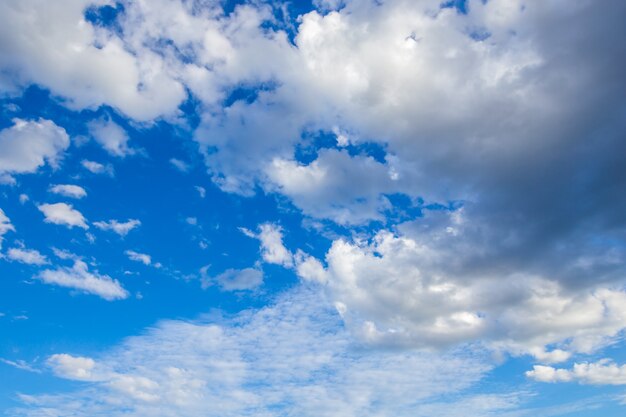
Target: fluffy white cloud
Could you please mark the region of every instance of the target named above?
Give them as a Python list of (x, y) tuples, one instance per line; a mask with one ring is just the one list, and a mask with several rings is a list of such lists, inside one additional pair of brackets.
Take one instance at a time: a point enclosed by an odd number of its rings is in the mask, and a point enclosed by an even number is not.
[(259, 225), (259, 234), (250, 231), (244, 228), (241, 229), (243, 233), (252, 238), (259, 239), (261, 246), (261, 254), (263, 261), (273, 264), (278, 264), (287, 267), (291, 267), (293, 264), (293, 256), (289, 250), (284, 246), (282, 228), (277, 225), (269, 223)]
[(70, 204), (64, 203), (56, 203), (52, 204), (42, 204), (37, 207), (45, 215), (45, 222), (60, 225), (64, 225), (70, 228), (77, 227), (88, 229), (89, 227), (86, 220), (83, 215)]
[(92, 372), (95, 366), (95, 362), (93, 359), (84, 357), (77, 357), (67, 354), (54, 354), (48, 358), (47, 363), (53, 370), (56, 375), (63, 378), (75, 380), (88, 381), (92, 380), (94, 378)]
[(282, 296), (275, 304), (256, 311), (245, 311), (220, 323), (203, 322), (164, 321), (140, 336), (131, 338), (97, 358), (77, 362), (75, 357), (65, 358), (72, 363), (66, 377), (76, 379), (76, 369), (81, 378), (93, 381), (77, 390), (60, 394), (22, 397), (26, 402), (21, 410), (11, 410), (14, 415), (35, 416), (44, 410), (53, 415), (89, 416), (98, 413), (113, 416), (171, 416), (176, 415), (213, 417), (296, 415), (306, 417), (385, 415), (420, 417), (445, 416), (451, 417), (500, 415), (519, 406), (521, 396), (514, 392), (504, 395), (486, 393), (480, 396), (458, 393), (478, 382), (492, 367), (483, 357), (468, 352), (439, 355), (425, 352), (356, 349), (333, 307), (320, 301), (320, 294), (300, 288)]
[(87, 193), (84, 188), (77, 185), (65, 184), (58, 184), (50, 187), (50, 192), (67, 197), (79, 199), (86, 197)]
[(145, 265), (151, 265), (152, 261), (151, 256), (146, 254), (137, 252), (132, 250), (128, 250), (124, 252), (128, 257), (130, 260), (143, 263)]
[[(319, 280), (325, 283), (347, 324), (358, 335), (373, 343), (392, 344), (404, 346), (445, 346), (458, 343), (481, 341), (492, 348), (506, 350), (515, 354), (528, 353), (545, 362), (566, 360), (572, 353), (594, 351), (619, 334), (626, 326), (626, 291), (596, 283), (573, 287), (567, 282), (540, 275), (534, 269), (478, 262), (482, 259), (491, 259), (489, 242), (483, 242), (486, 246), (479, 245), (476, 234), (484, 231), (466, 223), (461, 210), (448, 215), (442, 214), (403, 227), (403, 235), (381, 230), (372, 240), (336, 240), (326, 255), (327, 268), (323, 273), (317, 265)], [(599, 258), (597, 268), (602, 268), (607, 259)], [(584, 268), (593, 268), (588, 258)]]
[(100, 119), (89, 122), (88, 126), (90, 133), (94, 138), (109, 154), (120, 157), (134, 154), (136, 152), (131, 148), (129, 148), (128, 143), (129, 138), (127, 132), (119, 125), (109, 118), (104, 117)]
[(121, 222), (116, 220), (102, 221), (94, 222), (94, 227), (95, 226), (101, 230), (112, 231), (117, 234), (123, 237), (127, 235), (131, 231), (141, 225), (141, 221), (134, 219), (130, 219), (125, 222)]
[(2, 247), (2, 243), (4, 239), (3, 236), (10, 231), (15, 231), (15, 229), (7, 215), (4, 212), (0, 207), (0, 250)]
[(64, 150), (68, 148), (70, 141), (65, 130), (49, 120), (40, 119), (36, 121), (30, 121), (18, 119), (13, 119), (13, 125), (0, 131), (0, 173), (13, 174), (32, 173), (47, 163), (54, 168), (56, 168)]
[(372, 158), (363, 156), (352, 157), (345, 151), (325, 150), (320, 152), (318, 158), (309, 164), (304, 165), (292, 160), (275, 159), (266, 171), (271, 183), (267, 187), (276, 190), (292, 199), (295, 204), (302, 209), (304, 213), (319, 218), (327, 218), (341, 224), (358, 224), (373, 219), (383, 219), (382, 212), (391, 206), (382, 193), (391, 193), (399, 191), (391, 176), (387, 165), (376, 161)]
[(626, 365), (617, 365), (609, 359), (604, 359), (594, 363), (574, 363), (572, 370), (554, 368), (549, 366), (535, 365), (532, 370), (526, 372), (526, 376), (537, 381), (553, 383), (560, 382), (578, 382), (582, 384), (607, 385), (626, 385)]
[(128, 298), (128, 293), (122, 286), (120, 282), (106, 275), (100, 275), (96, 273), (89, 272), (87, 264), (83, 261), (79, 259), (74, 259), (74, 263), (72, 267), (60, 267), (56, 269), (50, 269), (42, 271), (38, 276), (41, 281), (47, 284), (70, 288), (85, 293), (96, 295), (108, 301)]
[(48, 259), (37, 250), (20, 248), (12, 248), (7, 251), (7, 257), (12, 260), (27, 264), (34, 265), (42, 265), (48, 263)]
[(36, 83), (50, 88), (54, 94), (66, 97), (64, 104), (74, 109), (95, 108), (106, 103), (139, 120), (148, 120), (164, 114), (172, 114), (186, 95), (184, 89), (165, 66), (163, 57), (145, 48), (137, 50), (128, 49), (131, 45), (110, 32), (91, 25), (85, 20), (84, 13), (89, 6), (106, 5), (109, 1), (74, 0), (67, 2), (62, 8), (54, 7), (48, 2), (40, 0), (2, 2), (0, 6), (0, 38), (8, 40), (0, 46), (2, 69), (17, 74), (19, 83)]

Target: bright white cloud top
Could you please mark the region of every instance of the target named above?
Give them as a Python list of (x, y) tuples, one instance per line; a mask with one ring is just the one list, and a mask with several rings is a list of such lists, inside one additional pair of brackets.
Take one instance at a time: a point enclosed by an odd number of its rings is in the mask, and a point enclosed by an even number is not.
[[(0, 245), (1, 292), (12, 294), (10, 317), (22, 316), (27, 304), (42, 317), (48, 291), (68, 308), (49, 320), (76, 330), (74, 348), (54, 353), (51, 346), (39, 340), (46, 372), (78, 383), (76, 390), (22, 397), (25, 406), (14, 408), (15, 415), (208, 416), (485, 416), (562, 415), (583, 410), (593, 417), (624, 414), (613, 386), (625, 385), (623, 348), (626, 322), (626, 81), (626, 3), (622, 1), (438, 0), (253, 1), (175, 0), (73, 1), (10, 0), (0, 3)], [(548, 381), (566, 392), (567, 401), (535, 410), (530, 406)], [(78, 322), (87, 309), (104, 324), (97, 337)], [(1, 358), (38, 343), (20, 339), (13, 350), (0, 351)], [(99, 349), (80, 351), (91, 333)], [(39, 369), (21, 357), (5, 359)], [(127, 320), (119, 328), (108, 324), (114, 318)], [(93, 311), (82, 303), (99, 303)]]
[(38, 206), (38, 209), (45, 215), (45, 222), (59, 225), (63, 225), (70, 228), (77, 227), (85, 229), (89, 228), (86, 220), (84, 216), (70, 204), (64, 203), (56, 203), (52, 204), (43, 204)]
[(123, 299), (128, 298), (128, 293), (121, 285), (118, 281), (106, 275), (100, 275), (96, 273), (89, 272), (87, 264), (83, 261), (78, 259), (74, 259), (74, 263), (72, 267), (62, 267), (55, 269), (46, 269), (39, 274), (38, 278), (45, 283), (73, 289), (82, 292), (96, 295), (108, 301)]
[(85, 189), (77, 185), (69, 184), (58, 184), (50, 187), (50, 192), (63, 196), (71, 198), (80, 199), (86, 197), (87, 193)]

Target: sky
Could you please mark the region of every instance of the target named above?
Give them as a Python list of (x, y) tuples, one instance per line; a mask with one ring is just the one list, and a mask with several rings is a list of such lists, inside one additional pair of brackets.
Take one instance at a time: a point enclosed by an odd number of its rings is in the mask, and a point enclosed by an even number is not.
[(151, 0), (4, 0), (0, 2), (0, 411), (14, 417), (375, 417), (521, 417), (528, 416), (617, 417), (626, 414), (626, 204), (626, 1), (554, 0)]

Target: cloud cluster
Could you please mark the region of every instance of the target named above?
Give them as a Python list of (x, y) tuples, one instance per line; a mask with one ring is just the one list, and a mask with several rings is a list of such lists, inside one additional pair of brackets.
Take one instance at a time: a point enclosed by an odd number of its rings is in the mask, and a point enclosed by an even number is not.
[(82, 260), (74, 258), (72, 267), (59, 267), (55, 269), (47, 269), (40, 272), (37, 277), (44, 283), (69, 288), (84, 293), (96, 295), (108, 301), (123, 299), (127, 298), (129, 294), (122, 286), (120, 282), (106, 275), (101, 275), (95, 272), (90, 272), (87, 264)]
[(549, 366), (535, 365), (531, 371), (526, 372), (526, 376), (537, 381), (542, 382), (554, 383), (559, 382), (578, 382), (582, 384), (607, 385), (626, 385), (626, 365), (619, 366), (609, 359), (604, 359), (594, 363), (574, 363), (572, 370), (554, 368)]
[(454, 416), (468, 415), (484, 416), (513, 409), (519, 405), (520, 395), (514, 392), (508, 395), (488, 394), (480, 396), (459, 393), (480, 379), (491, 367), (480, 355), (452, 353), (442, 356), (420, 352), (355, 350), (333, 307), (320, 302), (319, 294), (303, 289), (283, 295), (274, 305), (254, 311), (247, 311), (222, 322), (199, 322), (165, 321), (142, 335), (128, 339), (117, 347), (97, 358), (89, 358), (62, 353), (49, 358), (48, 362), (57, 376), (88, 383), (70, 395), (22, 396), (24, 407), (10, 412), (17, 416), (38, 416), (40, 411), (56, 415), (88, 416), (99, 413), (111, 416), (281, 416), (290, 415), (323, 417), (368, 415), (423, 416), (443, 415)]

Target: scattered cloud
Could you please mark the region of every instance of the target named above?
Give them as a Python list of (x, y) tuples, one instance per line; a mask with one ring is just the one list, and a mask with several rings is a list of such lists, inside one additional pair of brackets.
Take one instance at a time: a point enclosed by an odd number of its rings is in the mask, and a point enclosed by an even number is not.
[(173, 158), (172, 157), (169, 161), (171, 165), (181, 172), (186, 173), (187, 171), (188, 173), (191, 168), (189, 164), (179, 159)]
[(48, 361), (58, 376), (87, 382), (71, 393), (22, 397), (26, 400), (21, 410), (12, 410), (16, 415), (33, 416), (44, 409), (49, 413), (60, 415), (90, 416), (97, 412), (108, 415), (182, 415), (189, 416), (296, 415), (304, 417), (366, 415), (386, 415), (419, 417), (444, 416), (450, 417), (500, 415), (519, 406), (523, 395), (517, 393), (476, 395), (462, 392), (482, 379), (492, 367), (485, 358), (470, 352), (439, 354), (420, 351), (374, 350), (355, 349), (351, 339), (335, 309), (322, 301), (318, 292), (301, 289), (284, 294), (272, 305), (256, 310), (245, 311), (221, 322), (163, 321), (140, 336), (131, 338), (97, 358), (87, 358), (65, 354), (56, 355)]
[(526, 376), (539, 382), (555, 383), (560, 382), (577, 382), (581, 384), (602, 385), (626, 385), (626, 365), (618, 365), (609, 359), (604, 359), (594, 363), (575, 363), (572, 369), (560, 369), (549, 366), (535, 365), (532, 370), (526, 372)]
[(83, 215), (70, 204), (64, 203), (56, 203), (52, 204), (42, 204), (37, 207), (45, 215), (45, 222), (60, 225), (66, 226), (70, 228), (77, 227), (85, 229), (89, 228), (86, 220)]
[(41, 373), (41, 370), (36, 368), (31, 364), (23, 360), (16, 360), (14, 361), (2, 358), (0, 358), (0, 362), (13, 367), (17, 369), (23, 370), (28, 372), (37, 373)]
[(239, 228), (246, 236), (260, 240), (261, 246), (261, 256), (264, 261), (271, 264), (278, 264), (288, 268), (293, 265), (293, 254), (283, 245), (283, 236), (282, 229), (280, 226), (270, 223), (265, 223), (258, 226), (260, 232), (256, 233), (244, 228)]
[(0, 174), (14, 174), (33, 173), (47, 163), (53, 168), (57, 168), (63, 152), (69, 147), (70, 141), (65, 130), (49, 120), (41, 119), (34, 121), (19, 119), (13, 119), (13, 125), (0, 131)]
[(75, 259), (72, 267), (60, 267), (56, 269), (48, 269), (41, 272), (37, 277), (44, 283), (73, 289), (84, 293), (96, 295), (108, 301), (126, 299), (129, 295), (127, 291), (121, 286), (120, 282), (106, 275), (89, 272), (87, 264), (83, 261), (79, 259)]
[(110, 164), (108, 165), (104, 165), (100, 163), (94, 161), (86, 160), (82, 160), (81, 165), (86, 169), (92, 173), (97, 174), (107, 174), (113, 176), (114, 170), (113, 172), (113, 168)]
[(7, 257), (12, 260), (27, 264), (34, 265), (43, 265), (49, 263), (46, 257), (36, 250), (32, 249), (16, 248), (12, 248), (7, 251)]
[(107, 116), (99, 119), (89, 122), (88, 126), (90, 133), (99, 144), (111, 155), (119, 157), (123, 157), (134, 154), (136, 150), (129, 148), (128, 143), (129, 138), (127, 132), (120, 126), (109, 118)]
[(133, 261), (140, 262), (147, 266), (152, 264), (152, 261), (151, 256), (146, 254), (137, 252), (132, 250), (126, 250), (125, 253), (127, 255), (129, 259)]
[(58, 184), (50, 187), (50, 192), (67, 197), (79, 199), (86, 197), (87, 193), (84, 188), (77, 185), (62, 184)]
[(86, 381), (93, 380), (92, 372), (96, 362), (93, 359), (84, 357), (77, 357), (66, 354), (54, 354), (48, 358), (47, 363), (52, 369), (55, 374), (60, 377), (73, 380)]
[(141, 221), (134, 219), (130, 219), (125, 222), (121, 222), (116, 220), (102, 221), (95, 222), (93, 223), (98, 229), (106, 231), (112, 231), (120, 236), (124, 237), (131, 231), (141, 225)]
[(204, 187), (200, 186), (196, 186), (193, 188), (195, 188), (198, 193), (198, 194), (200, 197), (201, 198), (205, 198), (206, 196), (206, 190)]

